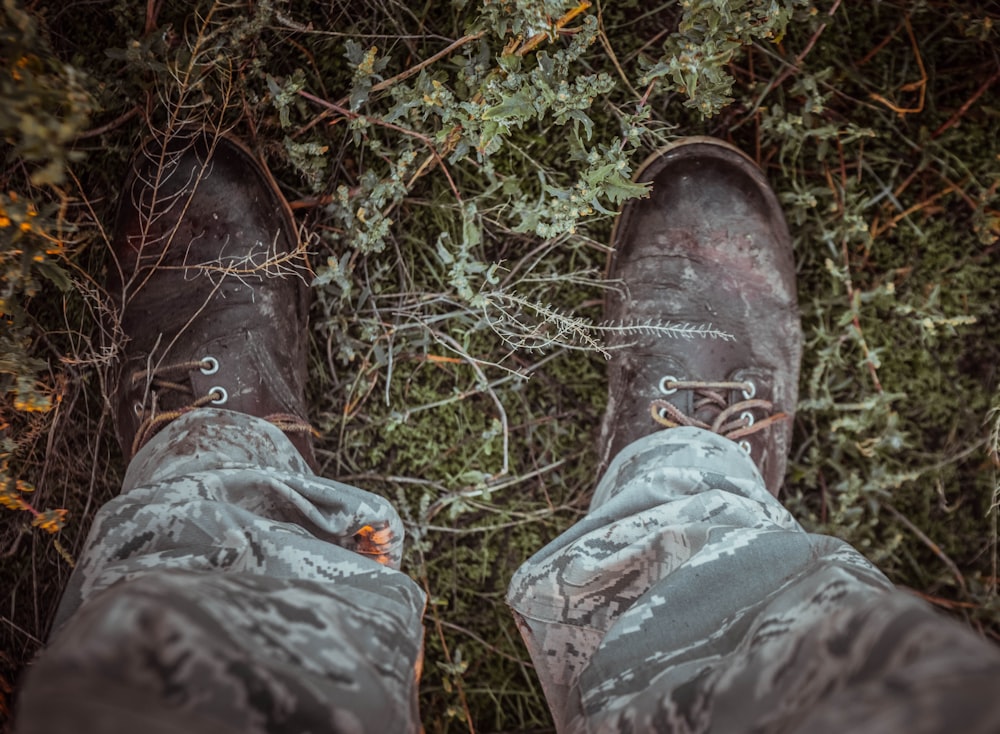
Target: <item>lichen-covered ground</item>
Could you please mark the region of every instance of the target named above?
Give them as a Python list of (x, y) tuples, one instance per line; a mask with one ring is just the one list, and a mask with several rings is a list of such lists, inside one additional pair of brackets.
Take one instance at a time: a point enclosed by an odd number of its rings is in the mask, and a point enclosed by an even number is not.
[(516, 565), (584, 512), (595, 473), (594, 431), (606, 400), (600, 328), (603, 268), (614, 210), (637, 191), (630, 173), (649, 151), (680, 136), (705, 133), (732, 141), (757, 159), (780, 194), (795, 240), (805, 347), (795, 444), (783, 499), (808, 527), (850, 540), (896, 581), (995, 640), (1000, 632), (997, 586), (996, 463), (1000, 329), (996, 315), (1000, 228), (1000, 10), (977, 2), (708, 1), (651, 3), (556, 0), (473, 0), (415, 5), (394, 0), (174, 2), (21, 0), (0, 9), (0, 124), (4, 154), (0, 170), (0, 365), (3, 504), (0, 520), (0, 699), (10, 705), (20, 672), (45, 639), (58, 597), (96, 508), (116, 492), (125, 464), (113, 438), (102, 384), (116, 347), (108, 332), (107, 231), (130, 153), (152, 125), (166, 131), (191, 123), (229, 128), (263, 156), (307, 231), (314, 281), (310, 399), (324, 474), (383, 493), (395, 501), (410, 530), (406, 569), (430, 593), (421, 702), (427, 731), (546, 731), (552, 722), (502, 598)]

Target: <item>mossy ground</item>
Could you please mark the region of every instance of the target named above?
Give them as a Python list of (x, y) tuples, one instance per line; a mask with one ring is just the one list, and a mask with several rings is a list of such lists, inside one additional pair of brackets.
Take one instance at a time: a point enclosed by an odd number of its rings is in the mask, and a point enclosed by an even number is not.
[[(797, 3), (786, 30), (767, 39), (768, 20), (738, 34), (733, 20), (662, 5), (594, 3), (522, 55), (504, 46), (572, 13), (572, 2), (457, 3), (319, 2), (166, 3), (152, 16), (144, 4), (39, 2), (29, 7), (42, 41), (4, 60), (8, 96), (21, 68), (38, 72), (38, 108), (57, 120), (68, 110), (89, 110), (89, 125), (37, 154), (2, 116), (8, 153), (0, 175), (5, 211), (26, 220), (25, 200), (39, 213), (21, 239), (4, 241), (4, 384), (5, 478), (33, 484), (32, 508), (70, 511), (57, 537), (31, 526), (31, 512), (3, 510), (0, 520), (0, 694), (11, 687), (44, 640), (60, 593), (97, 507), (116, 493), (125, 465), (111, 430), (102, 379), (115, 350), (99, 334), (106, 317), (107, 231), (129, 156), (149, 124), (214, 121), (232, 129), (261, 153), (313, 237), (310, 258), (315, 271), (310, 396), (325, 473), (393, 498), (410, 529), (406, 570), (429, 590), (422, 704), (427, 731), (546, 731), (552, 724), (503, 598), (516, 566), (584, 513), (596, 466), (593, 438), (605, 402), (604, 364), (588, 322), (600, 320), (601, 276), (614, 209), (627, 190), (627, 172), (654, 148), (680, 135), (711, 134), (734, 142), (759, 160), (782, 199), (795, 240), (805, 351), (795, 443), (784, 500), (809, 529), (845, 537), (893, 578), (995, 640), (1000, 633), (997, 587), (996, 460), (990, 458), (990, 410), (999, 406), (1000, 329), (996, 314), (1000, 227), (1000, 63), (996, 55), (1000, 14), (979, 3)], [(752, 44), (723, 66), (701, 58), (672, 77), (687, 40), (725, 44), (744, 33)], [(30, 177), (58, 153), (72, 149), (61, 182)], [(50, 67), (17, 65), (47, 53)], [(68, 79), (64, 63), (85, 74)]]

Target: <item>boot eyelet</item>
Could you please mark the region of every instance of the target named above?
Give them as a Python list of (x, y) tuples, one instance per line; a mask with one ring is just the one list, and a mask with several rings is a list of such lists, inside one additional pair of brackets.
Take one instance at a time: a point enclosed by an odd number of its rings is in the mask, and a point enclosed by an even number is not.
[(212, 394), (216, 394), (220, 397), (211, 401), (211, 405), (224, 405), (228, 400), (228, 392), (222, 386), (214, 386), (208, 391), (210, 395)]
[(744, 439), (738, 442), (739, 447), (748, 455), (751, 455), (751, 447), (750, 442)]
[(136, 416), (141, 417), (143, 413), (143, 406), (141, 402), (135, 402), (133, 406), (133, 411)]
[(753, 415), (750, 411), (744, 411), (739, 415), (740, 419), (746, 421), (746, 427), (752, 426), (755, 422), (755, 419)]
[(752, 381), (748, 380), (744, 382), (749, 386), (749, 390), (741, 390), (744, 399), (749, 400), (754, 398), (756, 394), (756, 386)]
[(658, 388), (661, 393), (665, 395), (670, 395), (676, 393), (678, 389), (677, 387), (671, 388), (665, 387), (669, 383), (676, 383), (680, 381), (674, 376), (667, 375), (667, 376), (662, 377), (658, 385)]
[(201, 361), (203, 366), (200, 368), (200, 372), (206, 376), (214, 374), (219, 370), (219, 363), (217, 359), (211, 356), (204, 356)]
[(662, 407), (657, 410), (657, 414), (660, 418), (668, 421), (670, 417), (668, 411)]

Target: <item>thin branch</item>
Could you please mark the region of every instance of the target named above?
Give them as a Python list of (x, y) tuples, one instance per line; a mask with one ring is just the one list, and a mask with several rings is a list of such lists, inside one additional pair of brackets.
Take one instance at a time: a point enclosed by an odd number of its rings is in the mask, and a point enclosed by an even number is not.
[(949, 570), (955, 578), (960, 588), (963, 592), (967, 592), (967, 586), (963, 575), (953, 560), (933, 541), (909, 519), (891, 505), (887, 503), (883, 505), (893, 516), (903, 524), (912, 532), (930, 549), (933, 554), (939, 558)]
[[(475, 33), (469, 34), (457, 40), (442, 50), (406, 70), (372, 86), (368, 93), (379, 92), (418, 73), (425, 68), (435, 63), (466, 44), (479, 39), (485, 34), (485, 30)], [(340, 103), (344, 104), (349, 100), (349, 96), (342, 98)]]
[[(485, 34), (485, 30), (475, 33), (469, 34), (455, 41), (442, 50), (411, 67), (399, 73), (372, 86), (369, 91), (369, 95), (382, 91), (413, 76), (429, 66), (435, 63), (468, 43), (479, 39)], [(327, 118), (332, 114), (333, 110), (326, 110), (294, 133), (294, 137), (297, 137)], [(351, 95), (344, 95), (336, 104), (342, 107), (348, 103)]]
[[(588, 0), (582, 0), (578, 5), (571, 9), (556, 21), (553, 28), (557, 31), (565, 27), (568, 23), (591, 7), (591, 2)], [(546, 39), (548, 35), (547, 33), (540, 33), (535, 35), (526, 43), (520, 48), (516, 50), (517, 55), (524, 56), (540, 45), (542, 41)]]
[(370, 124), (387, 128), (416, 139), (423, 143), (429, 150), (434, 159), (444, 174), (457, 201), (462, 204), (463, 199), (443, 160), (437, 150), (432, 140), (423, 134), (383, 120), (352, 111), (339, 104), (322, 99), (303, 90), (299, 90), (299, 95), (312, 102), (351, 119), (362, 119)]
[(972, 105), (994, 84), (1000, 79), (1000, 68), (994, 74), (987, 79), (977, 90), (948, 120), (932, 133), (931, 139), (935, 139), (959, 121), (967, 112)]
[(103, 125), (81, 133), (74, 138), (76, 142), (98, 136), (117, 128), (142, 111), (142, 106), (136, 105), (115, 119)]
[[(748, 113), (735, 127), (739, 127), (752, 118), (769, 93), (781, 84), (790, 76), (801, 71), (801, 64), (813, 48), (821, 35), (828, 26), (829, 21), (824, 21), (816, 30), (802, 51), (798, 54), (793, 62), (787, 65), (785, 69), (773, 80), (769, 82)], [(841, 0), (837, 0), (828, 12), (828, 17), (832, 18), (841, 4)]]

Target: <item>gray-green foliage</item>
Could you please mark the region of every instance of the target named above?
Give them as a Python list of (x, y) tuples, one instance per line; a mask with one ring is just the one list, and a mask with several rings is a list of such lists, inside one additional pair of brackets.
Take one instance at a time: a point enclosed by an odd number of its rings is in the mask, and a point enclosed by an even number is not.
[(754, 41), (777, 42), (784, 37), (787, 24), (797, 16), (800, 20), (807, 14), (816, 14), (816, 9), (810, 0), (683, 0), (679, 3), (683, 11), (676, 33), (668, 34), (663, 44), (663, 54), (652, 63), (647, 63), (641, 82), (647, 84), (655, 80), (662, 80), (666, 88), (676, 90), (687, 97), (684, 104), (707, 116), (716, 114), (733, 101), (734, 78), (726, 67)]
[[(411, 532), (406, 569), (431, 591), (422, 702), (428, 731), (517, 730), (548, 727), (548, 714), (502, 599), (516, 565), (584, 512), (595, 470), (591, 440), (604, 405), (604, 335), (608, 329), (721, 339), (704, 324), (603, 324), (600, 306), (611, 216), (624, 201), (644, 193), (630, 178), (642, 156), (678, 135), (709, 134), (727, 138), (758, 158), (782, 199), (795, 240), (806, 351), (786, 501), (811, 528), (840, 534), (880, 562), (893, 579), (968, 607), (971, 620), (996, 631), (994, 474), (984, 466), (984, 418), (995, 403), (1000, 336), (993, 310), (1000, 209), (996, 107), (988, 94), (943, 128), (994, 70), (998, 19), (981, 10), (907, 1), (834, 5), (795, 0), (730, 0), (582, 5), (568, 0), (489, 0), (411, 5), (383, 0), (164, 2), (148, 34), (145, 3), (98, 6), (41, 1), (32, 6), (60, 29), (57, 53), (89, 73), (77, 76), (51, 57), (41, 66), (83, 84), (110, 127), (74, 160), (65, 137), (46, 134), (40, 163), (68, 161), (82, 187), (68, 186), (70, 201), (89, 201), (62, 218), (59, 197), (33, 193), (38, 219), (52, 232), (76, 221), (81, 233), (73, 284), (99, 294), (104, 240), (97, 222), (109, 223), (124, 162), (147, 126), (207, 124), (239, 134), (260, 152), (308, 227), (314, 292), (310, 394), (324, 472), (392, 497)], [(100, 410), (87, 340), (57, 340), (64, 323), (39, 306), (56, 284), (37, 276), (33, 290), (3, 295), (33, 308), (16, 344), (5, 342), (0, 367), (34, 382), (46, 369), (69, 378), (66, 403)], [(19, 464), (42, 476), (72, 453), (63, 427), (48, 448), (28, 437), (18, 437)], [(920, 72), (903, 18), (912, 24), (930, 81), (923, 111), (900, 115), (874, 97), (915, 108)], [(47, 610), (14, 606), (16, 622), (40, 639)], [(10, 191), (28, 154), (15, 151), (1, 190)], [(79, 506), (91, 509), (118, 488), (80, 491)], [(69, 373), (42, 344), (72, 344)], [(28, 201), (3, 204), (26, 222)], [(39, 569), (63, 561), (39, 553)], [(107, 31), (73, 35), (78, 26)], [(67, 532), (87, 530), (82, 517)]]
[[(894, 577), (935, 594), (972, 593), (987, 619), (995, 599), (996, 536), (987, 514), (995, 480), (981, 468), (985, 434), (981, 424), (995, 397), (990, 367), (1000, 340), (991, 312), (997, 230), (984, 215), (996, 203), (998, 141), (981, 126), (991, 113), (986, 109), (964, 130), (939, 128), (968, 97), (935, 100), (936, 112), (899, 114), (874, 98), (898, 89), (897, 107), (911, 109), (920, 101), (913, 80), (920, 74), (896, 7), (840, 19), (871, 50), (895, 28), (896, 42), (860, 67), (831, 45), (818, 46), (809, 58), (809, 70), (758, 112), (760, 134), (774, 147), (781, 174), (778, 182), (796, 238), (806, 348), (799, 415), (802, 441), (792, 468), (790, 506), (818, 528), (847, 538), (874, 558)], [(944, 24), (920, 44), (924, 58), (935, 58), (965, 33), (970, 17), (924, 10), (912, 17), (913, 24)], [(942, 62), (929, 83), (944, 86), (960, 71)], [(971, 548), (988, 561), (977, 567), (966, 566)]]

